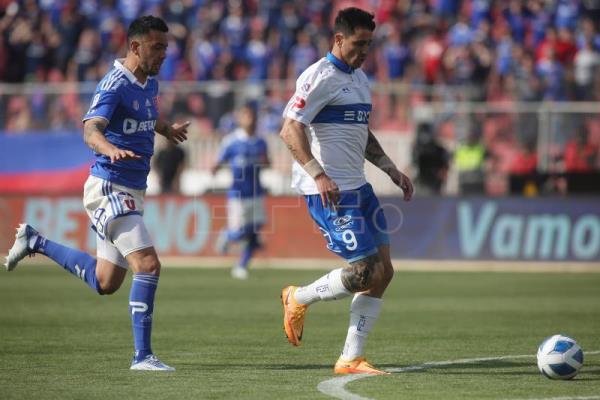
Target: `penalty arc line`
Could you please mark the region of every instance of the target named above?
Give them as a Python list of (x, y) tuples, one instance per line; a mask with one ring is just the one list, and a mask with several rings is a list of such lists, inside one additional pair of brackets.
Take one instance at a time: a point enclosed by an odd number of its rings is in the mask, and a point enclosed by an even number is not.
[[(344, 388), (348, 383), (362, 379), (379, 375), (365, 374), (355, 374), (353, 375), (346, 375), (326, 380), (319, 383), (317, 389), (322, 393), (329, 396), (343, 400), (374, 400), (374, 399), (361, 396), (348, 391)], [(385, 369), (389, 372), (396, 373), (415, 371), (451, 365), (468, 364), (509, 359), (532, 358), (536, 355), (511, 355), (507, 356), (472, 358), (429, 362), (417, 365), (395, 368)], [(575, 400), (600, 399), (600, 395), (595, 397), (590, 397), (556, 398), (555, 400)], [(600, 354), (600, 351), (593, 351), (589, 352), (584, 353), (590, 355)], [(546, 399), (535, 399), (538, 400), (553, 400), (551, 397)]]

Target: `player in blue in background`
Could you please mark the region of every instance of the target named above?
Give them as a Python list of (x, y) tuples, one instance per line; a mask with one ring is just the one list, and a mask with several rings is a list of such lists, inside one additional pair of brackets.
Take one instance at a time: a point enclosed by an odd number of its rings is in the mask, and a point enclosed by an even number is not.
[(134, 355), (130, 369), (135, 370), (174, 371), (173, 367), (163, 364), (153, 353), (151, 347), (151, 334), (154, 299), (160, 273), (161, 265), (142, 218), (147, 176), (150, 170), (150, 160), (153, 154), (155, 132), (176, 143), (186, 140), (188, 123), (170, 125), (159, 118), (157, 109), (158, 83), (153, 77), (157, 75), (166, 56), (168, 27), (162, 19), (151, 16), (144, 16), (132, 21), (127, 33), (128, 47), (126, 58), (114, 61), (114, 66), (98, 84), (90, 108), (84, 118), (84, 141), (93, 150), (96, 159), (84, 188), (84, 205), (97, 236), (97, 258), (76, 249), (66, 247), (45, 238), (28, 224), (21, 224), (17, 230), (16, 240), (7, 257), (6, 268), (11, 272), (25, 256), (39, 253), (45, 255), (82, 280), (95, 291), (102, 295), (115, 293), (122, 285), (128, 268), (134, 270), (129, 302), (134, 342)]
[(257, 118), (255, 109), (250, 105), (246, 105), (238, 111), (238, 123), (239, 127), (223, 139), (222, 147), (216, 163), (212, 168), (213, 175), (221, 167), (227, 163), (231, 169), (233, 177), (233, 183), (228, 192), (227, 209), (228, 215), (227, 228), (222, 231), (217, 240), (217, 251), (222, 254), (226, 253), (230, 242), (240, 242), (244, 244), (238, 265), (233, 268), (231, 272), (232, 277), (239, 279), (248, 279), (248, 265), (253, 254), (260, 246), (259, 231), (265, 221), (264, 198), (264, 190), (260, 182), (260, 169), (270, 166), (266, 141), (256, 135), (256, 124)]

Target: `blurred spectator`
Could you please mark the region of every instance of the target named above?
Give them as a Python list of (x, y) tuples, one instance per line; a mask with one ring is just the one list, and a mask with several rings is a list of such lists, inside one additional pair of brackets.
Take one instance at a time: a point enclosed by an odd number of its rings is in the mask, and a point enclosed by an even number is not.
[(523, 176), (524, 175), (531, 175), (535, 174), (537, 170), (538, 158), (536, 147), (536, 143), (532, 142), (526, 142), (519, 148), (511, 164), (510, 169), (511, 174)]
[(600, 194), (600, 185), (598, 185), (600, 178), (599, 157), (600, 151), (598, 145), (591, 143), (587, 124), (582, 123), (577, 130), (575, 138), (567, 142), (564, 155), (565, 179), (566, 177), (567, 192), (571, 194)]
[(97, 63), (100, 57), (100, 45), (99, 38), (96, 32), (91, 29), (85, 29), (81, 34), (78, 45), (73, 57), (73, 63), (76, 70), (76, 76), (78, 81), (97, 81), (97, 73), (90, 77), (90, 73), (94, 71), (97, 66)]
[(415, 180), (415, 193), (418, 195), (439, 195), (446, 180), (449, 164), (449, 154), (445, 147), (440, 144), (430, 123), (422, 123), (417, 127), (416, 138), (412, 152), (413, 163), (417, 170), (417, 176)]
[(593, 48), (592, 40), (586, 40), (576, 54), (574, 62), (574, 76), (576, 88), (576, 100), (591, 101), (598, 99), (594, 92), (595, 82), (595, 78), (598, 72), (600, 65), (600, 55)]
[(565, 72), (564, 68), (558, 60), (557, 60), (555, 51), (553, 47), (548, 46), (544, 48), (544, 52), (539, 60), (536, 67), (536, 71), (542, 82), (542, 94), (543, 100), (552, 101), (557, 101), (564, 100), (565, 96), (565, 81), (564, 83)]
[(290, 49), (289, 61), (289, 71), (287, 75), (290, 78), (297, 78), (305, 70), (319, 58), (317, 51), (311, 41), (311, 38), (306, 30), (303, 29), (297, 32), (296, 44)]
[(471, 131), (468, 135), (466, 141), (457, 146), (454, 156), (454, 165), (458, 172), (459, 186), (460, 193), (466, 195), (483, 195), (485, 192), (485, 163), (488, 153), (480, 139), (480, 135), (475, 131)]
[(591, 172), (596, 169), (598, 161), (598, 147), (589, 142), (588, 137), (588, 129), (586, 124), (582, 123), (579, 127), (576, 133), (575, 138), (567, 142), (564, 155), (565, 171), (568, 173), (580, 173)]
[(32, 120), (31, 108), (25, 96), (11, 96), (8, 102), (7, 113), (6, 130), (17, 133), (24, 132), (33, 128), (31, 124)]
[(166, 141), (165, 145), (157, 152), (154, 158), (154, 165), (158, 174), (161, 191), (162, 194), (179, 193), (179, 189), (180, 176), (184, 168), (186, 155), (182, 147), (170, 141)]
[(586, 42), (590, 42), (594, 51), (600, 51), (600, 33), (598, 33), (593, 19), (589, 18), (584, 18), (581, 22), (581, 28), (579, 33), (577, 36), (577, 47), (580, 49), (585, 46)]

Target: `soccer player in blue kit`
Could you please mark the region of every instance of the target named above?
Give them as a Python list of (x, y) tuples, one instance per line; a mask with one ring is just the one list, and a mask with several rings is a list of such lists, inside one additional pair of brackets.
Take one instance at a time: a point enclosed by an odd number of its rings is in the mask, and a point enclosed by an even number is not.
[(83, 203), (97, 236), (97, 258), (76, 249), (66, 247), (44, 237), (28, 224), (21, 224), (17, 230), (16, 240), (9, 252), (5, 266), (11, 272), (25, 256), (38, 253), (49, 257), (101, 295), (112, 294), (121, 287), (129, 267), (134, 271), (129, 300), (134, 342), (134, 354), (130, 370), (175, 371), (155, 356), (151, 348), (151, 335), (154, 300), (160, 273), (161, 265), (151, 239), (142, 218), (147, 177), (150, 170), (150, 160), (153, 154), (155, 132), (176, 143), (186, 140), (188, 123), (170, 125), (159, 118), (157, 109), (158, 83), (153, 77), (157, 75), (166, 55), (168, 27), (162, 19), (151, 16), (142, 16), (132, 22), (127, 33), (128, 52), (125, 59), (115, 60), (114, 66), (98, 84), (90, 107), (84, 118), (84, 140), (94, 153), (95, 159), (84, 187)]
[(284, 329), (289, 342), (298, 347), (302, 338), (305, 316), (308, 306), (318, 301), (338, 300), (353, 295), (350, 310), (350, 321), (343, 350), (334, 367), (335, 374), (367, 373), (372, 374), (387, 374), (369, 364), (363, 353), (364, 344), (380, 313), (384, 291), (391, 281), (393, 274), (385, 215), (364, 173), (364, 160), (368, 160), (387, 174), (403, 191), (405, 200), (409, 201), (414, 190), (410, 179), (396, 168), (368, 127), (368, 121), (372, 106), (368, 79), (360, 67), (366, 58), (375, 28), (373, 15), (357, 8), (347, 8), (339, 11), (334, 24), (334, 43), (331, 52), (305, 70), (297, 80), (296, 89), (284, 112), (284, 122), (280, 135), (295, 159), (292, 174), (292, 186), (304, 195), (310, 213), (326, 240), (328, 249), (344, 258), (350, 266), (336, 269), (306, 286), (288, 286), (283, 289), (281, 295), (284, 312)]
[(254, 251), (260, 247), (259, 230), (265, 221), (264, 196), (265, 191), (260, 182), (260, 171), (269, 165), (267, 142), (256, 134), (257, 117), (255, 108), (247, 104), (238, 111), (238, 128), (224, 138), (218, 158), (212, 169), (213, 174), (222, 166), (228, 163), (232, 171), (233, 179), (232, 186), (228, 192), (227, 205), (227, 228), (222, 231), (217, 240), (217, 251), (222, 254), (226, 254), (229, 242), (240, 242), (244, 244), (238, 265), (232, 268), (231, 273), (232, 277), (238, 279), (248, 279), (248, 266)]

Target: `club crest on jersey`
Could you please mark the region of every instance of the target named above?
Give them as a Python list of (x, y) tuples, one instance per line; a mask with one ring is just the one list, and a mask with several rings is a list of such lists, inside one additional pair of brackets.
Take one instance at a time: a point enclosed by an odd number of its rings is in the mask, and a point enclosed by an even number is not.
[(294, 100), (293, 108), (296, 108), (301, 109), (305, 107), (306, 103), (305, 99), (299, 96), (296, 96)]
[(119, 192), (118, 195), (124, 205), (131, 211), (135, 211), (136, 209), (135, 199), (130, 193), (126, 192)]
[(134, 100), (132, 105), (135, 111), (136, 109), (136, 111), (139, 110), (140, 105), (139, 104), (138, 100)]

